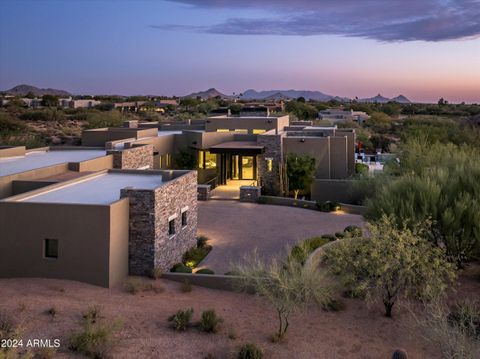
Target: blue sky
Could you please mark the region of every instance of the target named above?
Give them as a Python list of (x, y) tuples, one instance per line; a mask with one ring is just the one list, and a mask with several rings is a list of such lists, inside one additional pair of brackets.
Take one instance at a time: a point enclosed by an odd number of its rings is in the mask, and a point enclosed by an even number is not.
[(435, 101), (442, 96), (453, 102), (480, 102), (480, 2), (476, 0), (363, 1), (303, 0), (259, 0), (147, 1), (3, 0), (0, 15), (0, 89), (6, 89), (21, 83), (65, 89), (73, 93), (182, 95), (213, 87), (227, 94), (248, 89), (300, 89), (319, 90), (332, 95), (368, 97), (381, 93), (390, 98), (401, 93), (416, 101)]

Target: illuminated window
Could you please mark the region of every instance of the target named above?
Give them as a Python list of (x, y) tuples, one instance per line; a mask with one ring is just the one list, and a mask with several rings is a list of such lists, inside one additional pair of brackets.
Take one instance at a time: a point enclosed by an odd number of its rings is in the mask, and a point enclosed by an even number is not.
[(267, 131), (264, 129), (253, 129), (252, 133), (255, 134), (261, 134)]
[(242, 133), (243, 133), (247, 134), (248, 132), (248, 130), (246, 129), (235, 129), (235, 132)]
[(228, 129), (217, 129), (217, 132), (230, 132), (230, 130)]
[(54, 239), (45, 239), (44, 242), (44, 257), (46, 258), (57, 259), (58, 257), (58, 240)]
[(212, 169), (216, 168), (217, 155), (213, 154), (208, 151), (199, 151), (198, 166), (198, 168), (205, 169)]
[(273, 159), (269, 158), (267, 158), (266, 161), (267, 172), (272, 172), (273, 168)]

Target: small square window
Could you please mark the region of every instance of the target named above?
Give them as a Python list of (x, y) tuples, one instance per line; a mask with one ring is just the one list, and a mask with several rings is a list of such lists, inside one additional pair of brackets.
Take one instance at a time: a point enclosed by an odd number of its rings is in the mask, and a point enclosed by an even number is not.
[(273, 160), (271, 159), (266, 159), (266, 162), (267, 172), (272, 172), (273, 168)]
[(169, 236), (171, 236), (175, 235), (176, 231), (175, 230), (175, 219), (171, 219), (169, 222)]
[(187, 217), (187, 211), (183, 211), (185, 212), (182, 212), (181, 220), (182, 224), (182, 228), (183, 227), (187, 226), (188, 222)]
[(44, 242), (44, 257), (46, 258), (50, 258), (57, 259), (58, 257), (58, 240), (54, 239), (45, 239)]

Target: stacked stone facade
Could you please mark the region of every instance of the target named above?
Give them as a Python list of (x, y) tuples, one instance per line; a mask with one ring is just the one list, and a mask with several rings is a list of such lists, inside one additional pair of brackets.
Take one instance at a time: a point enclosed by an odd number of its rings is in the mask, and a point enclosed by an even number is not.
[[(257, 143), (265, 148), (264, 153), (258, 156), (258, 175), (265, 195), (273, 195), (280, 196), (282, 195), (281, 176), (281, 167), (283, 163), (283, 157), (282, 134), (264, 134), (257, 137)], [(272, 159), (272, 166), (271, 171), (268, 170), (267, 159)]]
[(261, 187), (259, 186), (241, 186), (240, 189), (240, 201), (243, 202), (250, 202), (257, 203), (261, 195)]
[[(165, 183), (161, 186), (153, 190), (139, 190), (126, 188), (122, 190), (121, 197), (129, 197), (130, 203), (129, 263), (129, 271), (131, 275), (143, 275), (150, 274), (153, 269), (157, 268), (167, 271), (176, 263), (180, 262), (184, 253), (197, 244), (196, 243), (198, 214), (197, 216), (197, 175), (195, 171), (189, 171), (184, 174)], [(173, 217), (175, 221), (175, 235), (169, 235), (169, 222)], [(187, 225), (182, 226), (182, 212), (186, 212)]]
[(154, 160), (153, 155), (154, 147), (151, 145), (143, 145), (136, 147), (128, 148), (121, 150), (117, 150), (107, 151), (108, 154), (113, 154), (113, 167), (119, 169), (131, 169), (148, 168), (153, 169), (153, 164)]

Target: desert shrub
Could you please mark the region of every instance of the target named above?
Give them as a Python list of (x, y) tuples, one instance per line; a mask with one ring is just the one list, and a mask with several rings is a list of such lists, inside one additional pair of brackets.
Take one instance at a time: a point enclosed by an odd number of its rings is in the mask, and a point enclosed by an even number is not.
[(333, 235), (329, 234), (324, 234), (326, 235), (323, 235), (320, 237), (329, 241), (335, 241), (336, 239), (337, 238)]
[(355, 173), (362, 175), (364, 175), (368, 174), (369, 169), (368, 165), (361, 163), (356, 163), (355, 166)]
[(92, 112), (87, 115), (87, 123), (86, 128), (91, 129), (95, 128), (114, 127), (120, 127), (123, 125), (123, 121), (130, 119), (129, 117), (124, 115), (121, 112), (114, 110), (106, 112)]
[(4, 133), (8, 134), (21, 132), (21, 131), (25, 130), (26, 127), (24, 123), (20, 121), (15, 120), (9, 113), (4, 112), (0, 112), (0, 133)]
[(316, 202), (316, 205), (317, 209), (323, 212), (329, 212), (338, 210), (341, 208), (339, 203), (338, 202), (326, 201), (324, 202)]
[(254, 344), (252, 343), (245, 343), (240, 349), (237, 356), (237, 359), (262, 359), (263, 357), (263, 351)]
[(197, 274), (205, 274), (212, 275), (216, 273), (212, 270), (208, 268), (203, 268), (195, 272)]
[(57, 353), (57, 349), (53, 347), (45, 347), (43, 348), (39, 348), (35, 351), (34, 358), (35, 359), (53, 359)]
[(321, 304), (329, 300), (331, 296), (331, 288), (324, 275), (313, 266), (304, 266), (296, 260), (290, 260), (283, 262), (275, 258), (268, 263), (261, 261), (255, 251), (253, 256), (247, 259), (245, 263), (236, 267), (235, 270), (239, 272), (239, 277), (235, 284), (238, 290), (245, 292), (254, 292), (263, 300), (269, 304), (276, 312), (279, 321), (278, 326), (278, 330), (275, 335), (279, 339), (283, 338), (289, 326), (289, 320), (290, 316), (293, 312), (305, 309), (308, 305)]
[[(6, 311), (0, 311), (0, 344), (2, 340), (16, 339), (20, 336), (19, 330), (14, 323), (12, 319)], [(11, 348), (7, 346), (5, 347), (0, 347), (0, 359), (4, 356), (7, 358), (15, 353), (15, 348)]]
[(345, 237), (345, 233), (343, 232), (336, 232), (335, 235), (336, 238), (341, 239)]
[(224, 273), (224, 275), (231, 276), (236, 276), (240, 274), (237, 271), (233, 270), (229, 271), (228, 271)]
[[(313, 237), (305, 240), (295, 245), (291, 250), (289, 256), (289, 260), (295, 260), (303, 265), (306, 261), (310, 255), (314, 251), (321, 246), (331, 241), (330, 237), (320, 236), (322, 237)], [(335, 238), (332, 239), (335, 240)]]
[(208, 237), (207, 237), (203, 235), (199, 235), (197, 239), (197, 248), (203, 248), (207, 247)]
[(186, 308), (188, 309), (183, 309), (179, 310), (174, 314), (168, 318), (168, 321), (173, 323), (172, 324), (174, 329), (178, 331), (185, 331), (188, 329), (193, 312), (193, 308)]
[(151, 284), (145, 282), (143, 279), (139, 278), (128, 278), (125, 283), (124, 286), (125, 290), (129, 293), (133, 295), (134, 295), (140, 292), (153, 289)]
[(100, 307), (96, 306), (92, 306), (87, 309), (87, 310), (82, 316), (83, 319), (87, 322), (91, 324), (95, 324), (96, 323), (102, 318), (101, 314), (101, 310)]
[(471, 337), (475, 339), (480, 341), (480, 300), (475, 300), (467, 299), (458, 302), (454, 305), (450, 312), (448, 316), (451, 325), (461, 327), (466, 334)]
[(223, 322), (223, 318), (216, 314), (215, 310), (211, 309), (213, 310), (207, 310), (202, 312), (200, 324), (200, 329), (203, 331), (211, 333), (217, 333), (220, 327), (220, 326)]
[(345, 302), (341, 300), (333, 298), (332, 298), (324, 303), (323, 302), (322, 309), (325, 311), (329, 311), (336, 312), (345, 310), (346, 306)]
[(176, 266), (171, 270), (172, 272), (181, 273), (192, 273), (192, 268), (186, 266), (182, 264), (178, 266)]
[(163, 274), (163, 270), (161, 268), (155, 267), (157, 268), (152, 269), (151, 273), (151, 277), (154, 279), (158, 279), (161, 278), (162, 274)]
[(190, 281), (187, 279), (186, 279), (182, 282), (181, 291), (185, 293), (190, 292), (192, 291), (192, 287)]
[(184, 255), (182, 261), (187, 267), (194, 268), (207, 256), (211, 249), (211, 246), (206, 246), (202, 247), (195, 247), (188, 250)]
[(351, 225), (346, 227), (345, 226), (344, 233), (346, 237), (361, 237), (363, 234), (363, 232), (361, 228), (357, 226), (353, 225)]
[(69, 342), (69, 348), (72, 350), (92, 358), (104, 358), (108, 357), (111, 350), (116, 346), (115, 334), (121, 326), (119, 322), (109, 323), (103, 323), (97, 322), (94, 324), (84, 320), (81, 329), (71, 335)]
[(378, 223), (368, 225), (370, 237), (366, 238), (345, 239), (325, 249), (321, 260), (329, 266), (331, 273), (338, 276), (347, 289), (358, 295), (366, 295), (367, 299), (383, 303), (386, 317), (391, 317), (393, 306), (399, 298), (419, 298), (430, 299), (444, 292), (453, 281), (455, 277), (454, 266), (447, 261), (444, 250), (434, 246), (421, 236), (426, 227), (419, 227), (414, 232), (405, 226), (399, 229), (392, 222), (391, 218), (384, 216)]
[(448, 307), (443, 301), (437, 299), (425, 304), (424, 311), (420, 314), (414, 311), (411, 312), (412, 323), (412, 327), (419, 329), (422, 334), (423, 339), (428, 343), (439, 350), (443, 358), (448, 359), (474, 359), (480, 357), (480, 341), (471, 336), (471, 328), (469, 324), (465, 325), (470, 320), (467, 318), (462, 318), (462, 311), (458, 311), (456, 315), (461, 315), (452, 321), (452, 313)]

